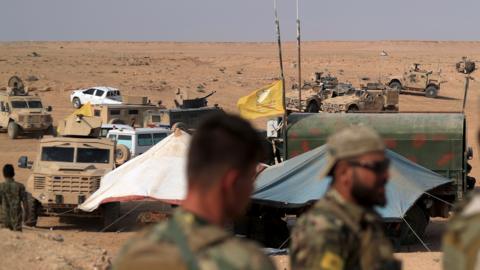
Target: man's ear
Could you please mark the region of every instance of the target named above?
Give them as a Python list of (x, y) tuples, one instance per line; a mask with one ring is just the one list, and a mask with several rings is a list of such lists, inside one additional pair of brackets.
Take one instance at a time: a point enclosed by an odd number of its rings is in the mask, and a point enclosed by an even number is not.
[[(348, 175), (352, 173), (346, 161), (339, 161), (335, 167), (334, 174), (336, 176), (336, 180), (334, 181), (345, 181), (345, 179), (350, 179), (352, 178)], [(346, 183), (341, 183), (344, 184)]]
[(235, 190), (235, 186), (237, 185), (237, 181), (239, 180), (239, 173), (237, 170), (229, 169), (224, 174), (221, 180), (222, 185), (222, 189), (225, 191), (229, 190)]

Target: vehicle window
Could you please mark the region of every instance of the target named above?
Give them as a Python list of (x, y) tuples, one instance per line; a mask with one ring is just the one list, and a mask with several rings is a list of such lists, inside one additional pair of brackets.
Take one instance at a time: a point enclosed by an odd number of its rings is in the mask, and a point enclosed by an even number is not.
[(11, 104), (13, 108), (28, 108), (28, 105), (26, 101), (11, 101)]
[(102, 128), (100, 131), (100, 137), (106, 137), (108, 133), (108, 131), (111, 129), (107, 128)]
[(157, 123), (161, 122), (161, 117), (158, 115), (152, 115), (152, 121), (153, 123)]
[(96, 96), (100, 97), (103, 96), (104, 92), (103, 90), (99, 90), (97, 89), (95, 93), (95, 97)]
[(110, 110), (110, 115), (120, 115), (120, 110)]
[(116, 135), (112, 134), (111, 134), (107, 137), (110, 139), (114, 141), (116, 140)]
[(167, 134), (165, 133), (154, 133), (153, 136), (153, 143), (155, 144), (159, 142), (163, 139), (167, 137)]
[(43, 108), (41, 101), (28, 101), (28, 107), (31, 108)]
[(151, 146), (153, 144), (152, 141), (152, 135), (150, 134), (140, 134), (138, 135), (137, 136), (137, 144), (140, 146)]
[(77, 158), (76, 162), (81, 163), (102, 163), (106, 164), (109, 163), (110, 154), (110, 150), (108, 149), (83, 148), (78, 148), (77, 151)]
[(94, 110), (94, 116), (99, 117), (101, 115), (101, 111), (99, 110)]
[(96, 89), (89, 89), (82, 92), (85, 94), (88, 95), (93, 95), (95, 90)]
[(42, 161), (67, 162), (73, 162), (74, 158), (74, 148), (72, 147), (57, 147), (53, 146), (55, 147), (42, 147), (41, 158)]
[(122, 144), (126, 146), (127, 148), (131, 149), (132, 147), (132, 139), (131, 135), (118, 135), (117, 142), (118, 144)]
[(129, 110), (128, 113), (130, 115), (138, 115), (138, 110)]

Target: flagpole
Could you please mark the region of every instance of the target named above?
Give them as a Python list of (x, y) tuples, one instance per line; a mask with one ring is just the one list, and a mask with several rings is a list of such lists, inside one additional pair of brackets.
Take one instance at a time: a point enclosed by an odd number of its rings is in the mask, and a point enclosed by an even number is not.
[(274, 12), (275, 16), (276, 32), (278, 46), (279, 58), (280, 70), (280, 74), (282, 82), (282, 103), (284, 112), (283, 117), (283, 125), (282, 129), (283, 143), (283, 151), (284, 159), (286, 159), (287, 140), (286, 139), (286, 130), (288, 121), (287, 120), (287, 112), (285, 96), (285, 82), (283, 65), (282, 54), (281, 45), (280, 30), (280, 26), (277, 11), (277, 2), (278, 1), (274, 0)]
[(302, 90), (301, 71), (301, 43), (300, 28), (299, 9), (299, 0), (296, 0), (296, 4), (297, 18), (296, 23), (297, 21), (297, 44), (298, 72), (298, 96), (299, 102), (298, 109), (301, 113), (302, 109), (302, 102), (301, 104), (302, 96), (301, 92)]

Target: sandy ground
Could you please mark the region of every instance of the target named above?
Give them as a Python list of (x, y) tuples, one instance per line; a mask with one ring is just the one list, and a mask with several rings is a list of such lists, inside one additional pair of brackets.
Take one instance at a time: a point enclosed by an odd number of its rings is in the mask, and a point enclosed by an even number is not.
[[(154, 102), (161, 100), (169, 107), (173, 106), (174, 90), (180, 88), (187, 91), (191, 97), (206, 95), (211, 91), (218, 91), (209, 100), (210, 104), (218, 104), (228, 111), (237, 112), (235, 104), (238, 98), (278, 78), (278, 66), (276, 45), (272, 43), (186, 43), (100, 42), (18, 42), (12, 43), (0, 43), (0, 82), (6, 83), (10, 76), (19, 75), (25, 79), (32, 74), (40, 80), (25, 83), (37, 89), (34, 93), (42, 97), (45, 105), (52, 105), (55, 123), (73, 110), (68, 98), (71, 90), (96, 85), (120, 87), (124, 95), (138, 95), (147, 96)], [(348, 81), (358, 86), (361, 77), (369, 77), (374, 80), (395, 74), (400, 74), (415, 62), (422, 63), (426, 69), (442, 70), (443, 79), (447, 81), (442, 87), (439, 99), (430, 99), (418, 94), (401, 95), (400, 102), (400, 111), (458, 111), (462, 109), (463, 88), (464, 80), (462, 75), (455, 72), (454, 63), (464, 55), (480, 60), (480, 42), (419, 42), (407, 41), (397, 42), (383, 41), (379, 42), (304, 42), (302, 49), (303, 55), (302, 62), (303, 78), (309, 80), (313, 71), (326, 71), (338, 76), (341, 81)], [(98, 228), (90, 229), (78, 225), (69, 227), (57, 220), (46, 219), (47, 224), (38, 229), (46, 231), (52, 229), (63, 236), (66, 243), (84, 241), (89, 245), (106, 250), (111, 257), (133, 232), (116, 233), (114, 237), (108, 233), (97, 233)], [(440, 239), (445, 220), (436, 220), (428, 227), (426, 239), (433, 252), (426, 252), (421, 246), (403, 250), (397, 255), (404, 261), (404, 269), (441, 269)], [(36, 157), (38, 139), (24, 138), (13, 141), (9, 140), (6, 134), (0, 134), (0, 164), (9, 163), (16, 164), (19, 157), (26, 154), (31, 160)], [(477, 155), (478, 149), (475, 137), (478, 119), (478, 82), (472, 81), (466, 108), (469, 146), (474, 147), (473, 176), (480, 177), (480, 166)], [(296, 52), (294, 43), (285, 43), (284, 48), (284, 62), (287, 88), (296, 82)], [(17, 180), (25, 182), (31, 172), (26, 169), (17, 169)], [(287, 265), (285, 257), (277, 257), (281, 270)], [(25, 237), (37, 237), (38, 231), (25, 231)], [(206, 93), (199, 93), (196, 88), (201, 84), (206, 88)], [(10, 269), (29, 268), (26, 261), (24, 267), (21, 263)], [(389, 52), (389, 57), (379, 57), (382, 50)], [(265, 120), (254, 122), (259, 127), (264, 127)], [(0, 243), (0, 254), (9, 247)], [(39, 57), (31, 56), (34, 51)]]

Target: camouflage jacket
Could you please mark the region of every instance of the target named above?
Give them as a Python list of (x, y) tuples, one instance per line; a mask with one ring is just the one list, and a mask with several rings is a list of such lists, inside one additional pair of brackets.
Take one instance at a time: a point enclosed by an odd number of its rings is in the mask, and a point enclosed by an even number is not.
[(4, 226), (13, 230), (21, 230), (22, 222), (22, 203), (25, 203), (26, 199), (26, 194), (24, 185), (20, 183), (16, 182), (11, 178), (6, 178), (4, 183), (0, 183), (0, 197), (2, 212), (2, 222)]
[(290, 252), (292, 269), (354, 270), (359, 269), (365, 270), (400, 269), (402, 264), (393, 257), (393, 249), (390, 242), (385, 236), (379, 216), (373, 211), (345, 201), (338, 192), (332, 189), (304, 215), (300, 217), (292, 233), (292, 239)]
[(467, 270), (480, 269), (480, 194), (477, 192), (472, 192), (462, 201), (455, 206), (459, 212), (449, 220), (446, 231), (443, 238), (443, 269), (448, 270), (454, 269), (457, 270)]
[(238, 238), (220, 228), (205, 221), (191, 213), (181, 209), (177, 209), (172, 218), (167, 221), (154, 226), (128, 242), (122, 249), (113, 264), (113, 269), (119, 270), (134, 269), (226, 269), (275, 269), (271, 261), (255, 244)]

